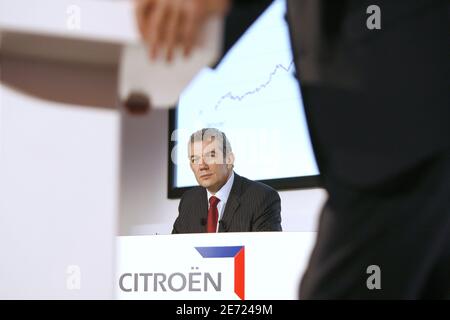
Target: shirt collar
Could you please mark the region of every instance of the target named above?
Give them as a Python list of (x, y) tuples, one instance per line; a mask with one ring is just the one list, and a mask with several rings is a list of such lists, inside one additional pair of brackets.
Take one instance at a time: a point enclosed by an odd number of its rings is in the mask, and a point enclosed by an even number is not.
[[(221, 203), (226, 203), (228, 198), (231, 191), (232, 186), (234, 181), (234, 171), (232, 171), (232, 173), (225, 184), (213, 195), (219, 198)], [(208, 199), (214, 194), (211, 194), (207, 189), (207, 193)]]

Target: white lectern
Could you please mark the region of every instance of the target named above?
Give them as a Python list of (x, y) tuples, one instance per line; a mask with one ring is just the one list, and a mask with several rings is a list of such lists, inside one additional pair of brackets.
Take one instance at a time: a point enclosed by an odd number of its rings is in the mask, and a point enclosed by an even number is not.
[(315, 240), (316, 232), (257, 232), (253, 233), (182, 234), (178, 235), (135, 236), (117, 237), (117, 266), (115, 284), (116, 299), (159, 299), (167, 300), (176, 299), (197, 300), (290, 300), (297, 299), (300, 280), (305, 269)]

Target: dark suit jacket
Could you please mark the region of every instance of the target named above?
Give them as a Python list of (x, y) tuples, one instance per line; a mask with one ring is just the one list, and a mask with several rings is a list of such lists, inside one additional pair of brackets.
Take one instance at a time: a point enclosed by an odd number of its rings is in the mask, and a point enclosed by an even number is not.
[[(323, 176), (355, 188), (371, 188), (383, 186), (385, 182), (442, 152), (450, 147), (450, 105), (448, 87), (450, 80), (448, 31), (450, 27), (448, 13), (448, 2), (437, 0), (377, 0), (350, 0), (346, 1), (324, 0), (288, 0), (287, 18), (289, 25), (297, 72), (301, 87), (312, 141), (320, 172)], [(371, 15), (366, 13), (367, 6), (377, 4), (381, 10), (381, 30), (368, 30), (366, 20)]]
[[(235, 173), (233, 185), (223, 213), (223, 217), (219, 223), (219, 232), (239, 232), (262, 231), (282, 231), (281, 224), (281, 215), (280, 198), (277, 192), (270, 187), (264, 184), (250, 180), (240, 176)], [(179, 208), (179, 215), (174, 224), (172, 233), (202, 233), (206, 232), (206, 223), (208, 207), (207, 192), (205, 188), (198, 186), (190, 189), (184, 193), (180, 201)]]
[[(303, 94), (305, 110), (316, 157), (329, 197), (320, 219), (317, 241), (301, 286), (301, 298), (316, 299), (350, 299), (385, 298), (408, 299), (448, 297), (450, 285), (450, 255), (448, 238), (450, 225), (448, 200), (450, 167), (450, 106), (448, 88), (450, 71), (448, 31), (450, 27), (448, 1), (432, 0), (341, 0), (289, 0), (287, 13), (297, 72)], [(373, 263), (381, 267), (382, 290), (367, 290), (365, 268)], [(381, 30), (371, 30), (366, 27), (367, 9), (373, 3), (381, 8)]]

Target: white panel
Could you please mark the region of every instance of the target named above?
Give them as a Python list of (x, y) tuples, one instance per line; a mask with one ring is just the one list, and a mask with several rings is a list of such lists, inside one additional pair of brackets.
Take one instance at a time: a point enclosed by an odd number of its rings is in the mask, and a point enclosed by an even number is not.
[[(114, 240), (118, 207), (119, 145), (119, 114), (114, 110), (80, 107), (49, 103), (33, 99), (2, 86), (0, 90), (1, 98), (0, 211), (0, 298), (28, 299), (55, 298), (112, 298), (112, 280), (114, 257)], [(67, 268), (72, 265), (78, 266), (81, 273), (81, 288), (71, 290), (67, 283), (71, 278)]]
[(51, 35), (90, 40), (123, 43), (137, 43), (139, 38), (134, 18), (133, 1), (127, 0), (109, 1), (87, 0), (0, 0), (0, 28), (31, 33)]

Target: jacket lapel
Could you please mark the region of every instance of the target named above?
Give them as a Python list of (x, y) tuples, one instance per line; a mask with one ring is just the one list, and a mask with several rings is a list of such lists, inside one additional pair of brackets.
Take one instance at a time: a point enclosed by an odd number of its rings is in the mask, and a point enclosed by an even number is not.
[(199, 218), (200, 227), (202, 231), (202, 232), (206, 232), (206, 228), (208, 209), (208, 202), (207, 193), (205, 188), (204, 187), (201, 193), (200, 199), (198, 207), (198, 210), (195, 211), (200, 215)]
[(222, 222), (219, 227), (219, 232), (224, 232), (228, 231), (230, 225), (234, 215), (236, 211), (240, 204), (241, 189), (242, 181), (241, 177), (235, 173), (233, 185), (228, 198), (223, 216), (221, 220)]

